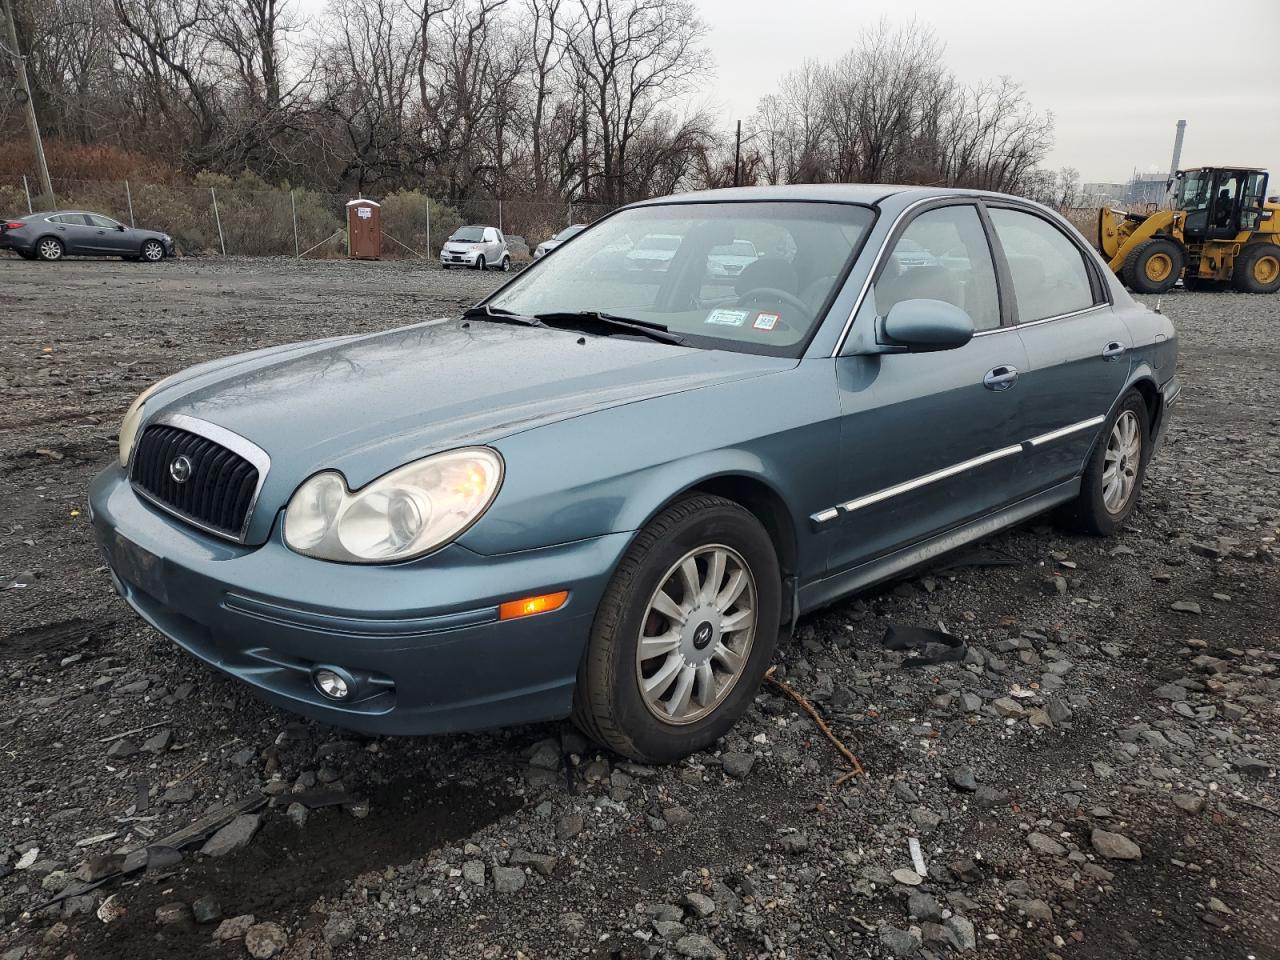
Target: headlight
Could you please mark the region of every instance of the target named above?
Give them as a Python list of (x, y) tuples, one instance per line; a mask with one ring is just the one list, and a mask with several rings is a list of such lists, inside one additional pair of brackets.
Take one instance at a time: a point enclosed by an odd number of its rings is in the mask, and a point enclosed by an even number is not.
[(284, 522), (284, 541), (295, 551), (321, 559), (346, 562), (393, 562), (420, 556), (455, 539), (484, 513), (495, 497), (502, 480), (503, 464), (499, 455), (489, 448), (468, 448), (428, 457), (394, 470), (357, 491), (350, 492), (342, 475), (334, 471), (320, 472), (302, 484), (289, 501)]
[(120, 467), (127, 467), (133, 446), (142, 421), (143, 407), (147, 399), (172, 378), (168, 377), (153, 384), (140, 393), (127, 410), (118, 432), (118, 452)]

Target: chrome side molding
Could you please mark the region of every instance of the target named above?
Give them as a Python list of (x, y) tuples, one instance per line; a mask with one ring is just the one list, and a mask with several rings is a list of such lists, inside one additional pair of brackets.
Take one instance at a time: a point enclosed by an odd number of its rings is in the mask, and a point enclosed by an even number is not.
[(810, 515), (811, 523), (818, 526), (835, 519), (843, 513), (847, 514), (921, 488), (964, 472), (1053, 442), (1074, 434), (1103, 424), (1107, 419), (1106, 415), (1098, 415), (1037, 436), (1015, 445), (1010, 445), (970, 459), (839, 504)]

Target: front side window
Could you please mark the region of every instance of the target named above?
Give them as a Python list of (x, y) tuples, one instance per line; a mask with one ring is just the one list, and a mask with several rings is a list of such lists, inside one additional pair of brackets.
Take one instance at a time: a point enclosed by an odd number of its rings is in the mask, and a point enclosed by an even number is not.
[(1020, 324), (1087, 309), (1096, 302), (1082, 251), (1060, 229), (1039, 216), (1006, 208), (990, 208), (989, 214), (1009, 266)]
[(976, 208), (971, 205), (951, 205), (927, 211), (915, 217), (893, 245), (874, 289), (876, 311), (884, 317), (897, 302), (913, 299), (933, 299), (950, 303), (966, 311), (979, 331), (997, 328), (1001, 322), (995, 271), (986, 235)]
[(1188, 212), (1192, 212), (1205, 209), (1209, 206), (1211, 194), (1213, 177), (1211, 172), (1201, 171), (1189, 171), (1182, 177), (1178, 192), (1178, 208)]
[(523, 273), (489, 302), (490, 307), (530, 316), (596, 311), (663, 326), (690, 345), (798, 357), (822, 318), (874, 218), (872, 209), (860, 205), (795, 201), (711, 203), (673, 203), (631, 208), (597, 223), (572, 244)]
[(92, 226), (109, 229), (114, 229), (119, 225), (115, 221), (100, 215), (87, 214), (86, 218)]

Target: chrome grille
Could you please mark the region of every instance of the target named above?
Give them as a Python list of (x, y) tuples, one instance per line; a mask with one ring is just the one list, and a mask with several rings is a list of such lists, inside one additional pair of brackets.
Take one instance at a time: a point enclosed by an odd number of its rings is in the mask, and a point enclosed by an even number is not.
[[(135, 489), (164, 509), (205, 530), (235, 540), (243, 538), (261, 479), (259, 468), (247, 458), (212, 439), (167, 423), (148, 426), (137, 442), (132, 459), (130, 478)], [(172, 467), (182, 457), (190, 464), (185, 481), (181, 482), (174, 478)]]

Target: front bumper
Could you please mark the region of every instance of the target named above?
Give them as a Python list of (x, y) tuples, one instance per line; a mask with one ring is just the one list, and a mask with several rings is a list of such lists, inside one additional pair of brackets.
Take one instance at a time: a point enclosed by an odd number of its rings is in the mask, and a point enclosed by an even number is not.
[[(455, 543), (415, 562), (383, 566), (337, 564), (303, 557), (283, 545), (278, 521), (266, 545), (246, 548), (207, 536), (136, 497), (121, 468), (112, 465), (94, 480), (89, 494), (93, 531), (121, 595), (149, 624), (197, 658), (251, 685), (263, 699), (283, 708), (333, 725), (373, 734), (422, 734), (471, 730), (561, 718), (570, 712), (576, 673), (600, 596), (630, 537), (628, 533), (488, 558)], [(556, 612), (499, 622), (496, 607), (504, 600), (568, 589), (569, 601)], [(341, 667), (357, 680), (357, 694), (341, 703), (326, 698), (312, 685), (311, 671), (322, 664)]]
[(440, 264), (450, 266), (456, 265), (469, 266), (475, 266), (480, 255), (479, 252), (474, 251), (460, 252), (443, 251), (440, 257)]

